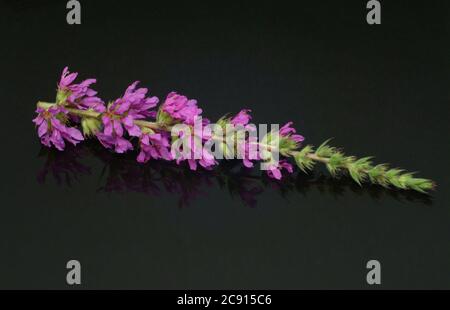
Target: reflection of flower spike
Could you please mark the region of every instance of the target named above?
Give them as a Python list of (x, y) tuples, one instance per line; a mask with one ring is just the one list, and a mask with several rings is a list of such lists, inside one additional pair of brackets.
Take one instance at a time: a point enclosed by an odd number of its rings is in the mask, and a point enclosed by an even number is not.
[(318, 191), (324, 194), (329, 194), (337, 198), (349, 190), (358, 194), (369, 194), (372, 198), (377, 199), (387, 195), (399, 200), (419, 201), (428, 204), (432, 202), (430, 196), (410, 191), (398, 191), (388, 190), (381, 187), (370, 187), (363, 189), (347, 179), (331, 179), (321, 175), (305, 174), (290, 175), (279, 181), (250, 174), (251, 170), (242, 168), (237, 160), (226, 162), (212, 171), (193, 171), (167, 161), (153, 160), (144, 165), (137, 163), (132, 156), (118, 156), (101, 147), (97, 144), (89, 142), (76, 147), (70, 146), (67, 152), (60, 152), (56, 150), (42, 147), (40, 156), (45, 156), (45, 163), (38, 175), (39, 183), (49, 182), (51, 176), (60, 185), (71, 186), (72, 183), (81, 181), (81, 177), (92, 175), (96, 171), (84, 163), (93, 163), (92, 156), (100, 161), (104, 168), (97, 172), (101, 177), (92, 176), (102, 182), (97, 191), (112, 193), (141, 193), (153, 197), (161, 197), (165, 192), (177, 197), (179, 206), (188, 206), (196, 199), (206, 196), (215, 183), (233, 197), (239, 198), (245, 206), (256, 207), (259, 195), (266, 191), (274, 192), (286, 198), (290, 193), (296, 192), (306, 196), (312, 191)]
[(81, 147), (77, 148), (73, 147), (67, 152), (56, 152), (52, 149), (42, 148), (40, 156), (46, 156), (45, 166), (40, 170), (37, 176), (38, 182), (42, 184), (45, 183), (48, 175), (52, 175), (58, 185), (62, 185), (64, 183), (69, 186), (75, 181), (79, 180), (80, 176), (85, 175), (91, 175), (91, 169), (80, 161), (87, 153), (85, 148)]
[[(113, 149), (117, 153), (124, 153), (133, 149), (133, 138), (139, 141), (138, 146), (140, 150), (137, 160), (142, 163), (152, 159), (176, 160), (178, 164), (186, 160), (192, 170), (196, 170), (199, 163), (203, 168), (212, 169), (217, 163), (216, 158), (204, 148), (198, 153), (196, 149), (198, 143), (203, 147), (204, 137), (197, 137), (194, 132), (183, 136), (177, 135), (168, 136), (168, 132), (175, 126), (182, 124), (190, 128), (196, 126), (195, 119), (201, 116), (202, 110), (198, 106), (196, 100), (171, 92), (161, 106), (154, 111), (159, 99), (155, 97), (147, 97), (147, 88), (137, 88), (138, 81), (129, 86), (122, 97), (105, 106), (102, 101), (90, 87), (97, 80), (89, 79), (74, 85), (78, 73), (70, 73), (66, 67), (59, 82), (56, 103), (38, 102), (37, 116), (34, 120), (42, 143), (48, 147), (52, 145), (62, 151), (65, 146), (64, 139), (75, 145), (84, 139), (78, 128), (67, 126), (71, 122), (82, 127), (85, 137), (95, 136), (105, 148)], [(248, 169), (254, 165), (246, 156), (250, 154), (247, 145), (257, 144), (260, 152), (273, 155), (257, 157), (267, 168), (267, 176), (280, 180), (283, 176), (282, 171), (290, 174), (294, 172), (293, 167), (287, 160), (293, 158), (302, 172), (311, 170), (317, 162), (324, 164), (334, 178), (342, 174), (347, 174), (359, 185), (365, 182), (406, 190), (413, 190), (424, 193), (433, 189), (436, 185), (430, 179), (416, 178), (412, 174), (399, 169), (389, 169), (387, 165), (373, 165), (370, 156), (359, 159), (352, 156), (347, 156), (341, 151), (324, 143), (314, 151), (312, 146), (301, 147), (304, 137), (298, 134), (292, 126), (292, 122), (288, 122), (277, 133), (271, 132), (258, 142), (247, 136), (242, 139), (235, 139), (231, 148), (244, 154), (243, 163)], [(200, 154), (199, 158), (170, 156), (170, 145), (181, 138), (191, 142), (193, 153)], [(248, 109), (243, 109), (236, 115), (229, 118), (221, 118), (218, 123), (221, 126), (228, 124), (238, 125), (248, 130), (251, 117)], [(209, 121), (204, 118), (201, 124), (201, 131), (208, 127)], [(274, 159), (273, 154), (282, 155), (282, 160)]]

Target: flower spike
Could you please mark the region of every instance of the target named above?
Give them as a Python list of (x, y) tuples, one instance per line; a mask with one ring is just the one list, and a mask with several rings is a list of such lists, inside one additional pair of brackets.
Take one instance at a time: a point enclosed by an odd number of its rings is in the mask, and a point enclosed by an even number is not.
[[(214, 168), (218, 163), (216, 155), (220, 150), (227, 160), (229, 155), (237, 153), (245, 168), (252, 168), (257, 160), (266, 165), (267, 176), (279, 180), (285, 175), (294, 173), (294, 166), (290, 163), (290, 159), (294, 160), (300, 171), (306, 173), (312, 170), (318, 162), (324, 164), (332, 177), (347, 175), (358, 184), (370, 183), (379, 185), (383, 187), (427, 193), (437, 185), (429, 179), (418, 178), (412, 173), (396, 168), (391, 168), (386, 164), (373, 164), (372, 157), (359, 158), (346, 155), (342, 150), (330, 145), (328, 140), (315, 149), (312, 145), (302, 146), (305, 138), (296, 131), (292, 122), (288, 122), (277, 131), (268, 132), (260, 142), (255, 135), (256, 127), (250, 123), (252, 118), (249, 109), (243, 109), (233, 116), (224, 116), (215, 124), (222, 132), (232, 126), (231, 145), (227, 138), (218, 134), (208, 119), (202, 117), (202, 110), (195, 99), (190, 99), (175, 92), (169, 93), (163, 103), (157, 107), (159, 100), (156, 96), (148, 96), (148, 88), (138, 87), (138, 80), (127, 87), (122, 97), (106, 104), (91, 87), (97, 79), (88, 79), (75, 84), (78, 73), (70, 73), (66, 66), (58, 83), (56, 99), (53, 103), (37, 102), (37, 116), (33, 121), (42, 144), (62, 151), (65, 147), (65, 141), (75, 145), (87, 138), (96, 138), (106, 148), (118, 153), (123, 153), (138, 148), (137, 162), (143, 163), (153, 160), (173, 161), (180, 164), (186, 161), (191, 170), (196, 170), (199, 166), (209, 170)], [(183, 146), (174, 152), (173, 146), (181, 141)], [(215, 148), (206, 147), (211, 141), (217, 143)], [(256, 154), (253, 152), (256, 147), (260, 152)], [(275, 159), (274, 152), (280, 156)]]

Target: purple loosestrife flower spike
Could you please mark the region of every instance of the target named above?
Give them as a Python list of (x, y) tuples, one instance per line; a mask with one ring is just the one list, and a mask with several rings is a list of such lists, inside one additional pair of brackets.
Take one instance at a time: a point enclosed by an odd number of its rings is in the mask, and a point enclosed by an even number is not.
[(67, 118), (68, 111), (62, 107), (56, 105), (47, 109), (39, 108), (35, 111), (39, 114), (33, 121), (38, 128), (38, 136), (40, 137), (41, 143), (48, 147), (52, 144), (59, 150), (64, 150), (65, 146), (65, 140), (75, 145), (84, 139), (80, 131), (73, 127), (67, 127), (64, 123)]
[[(128, 86), (123, 96), (105, 106), (104, 102), (91, 87), (97, 80), (87, 79), (79, 83), (74, 83), (79, 73), (71, 73), (65, 66), (58, 84), (56, 102), (50, 103), (41, 101), (37, 103), (37, 116), (33, 121), (36, 125), (39, 138), (43, 144), (49, 147), (53, 146), (60, 150), (64, 150), (66, 141), (75, 145), (84, 139), (78, 128), (68, 126), (70, 121), (81, 126), (86, 136), (95, 135), (103, 146), (120, 154), (133, 149), (133, 136), (139, 147), (137, 161), (143, 163), (153, 159), (173, 160), (178, 164), (186, 161), (191, 170), (196, 170), (199, 164), (202, 168), (211, 169), (218, 164), (212, 152), (221, 151), (227, 160), (233, 154), (242, 159), (245, 167), (253, 167), (253, 160), (259, 160), (269, 167), (267, 173), (269, 177), (279, 180), (287, 173), (293, 173), (293, 166), (286, 159), (293, 159), (301, 171), (306, 172), (313, 169), (316, 163), (323, 163), (333, 177), (345, 174), (349, 176), (358, 184), (369, 182), (383, 186), (426, 193), (436, 186), (432, 180), (414, 177), (413, 173), (409, 173), (397, 168), (389, 168), (388, 164), (374, 165), (371, 157), (359, 158), (345, 155), (341, 149), (329, 146), (327, 140), (316, 149), (311, 145), (301, 147), (305, 137), (297, 133), (291, 122), (286, 123), (278, 132), (272, 131), (259, 141), (255, 134), (256, 127), (250, 123), (251, 117), (249, 109), (243, 109), (232, 117), (223, 117), (218, 121), (219, 129), (225, 129), (226, 137), (221, 137), (208, 126), (210, 120), (203, 118), (201, 123), (196, 125), (196, 119), (201, 117), (202, 111), (197, 105), (197, 101), (173, 92), (169, 93), (163, 104), (156, 109), (158, 98), (148, 96), (148, 88), (137, 88), (137, 81)], [(182, 141), (181, 150), (172, 149), (173, 143)], [(169, 134), (176, 125), (187, 128)], [(214, 151), (207, 146), (214, 141)], [(230, 133), (228, 124), (236, 126)], [(230, 134), (232, 139), (228, 146)], [(277, 152), (280, 158), (274, 157)], [(197, 131), (201, 128), (201, 135)]]

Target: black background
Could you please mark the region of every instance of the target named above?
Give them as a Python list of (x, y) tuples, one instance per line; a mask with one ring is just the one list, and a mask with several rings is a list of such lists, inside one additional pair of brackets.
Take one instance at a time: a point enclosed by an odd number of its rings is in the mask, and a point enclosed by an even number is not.
[[(66, 24), (66, 1), (0, 1), (1, 143), (0, 288), (69, 288), (65, 281), (67, 260), (76, 259), (82, 263), (82, 288), (217, 289), (272, 289), (373, 288), (366, 284), (366, 261), (378, 259), (382, 266), (382, 288), (450, 288), (450, 217), (448, 183), (449, 128), (449, 1), (382, 1), (382, 25), (370, 26), (366, 23), (366, 1), (207, 1), (82, 1), (82, 25)], [(202, 193), (187, 202), (179, 194), (162, 190), (158, 196), (142, 193), (130, 188), (118, 192), (106, 190), (102, 170), (111, 171), (111, 165), (138, 171), (133, 180), (138, 183), (142, 168), (130, 162), (134, 155), (99, 159), (90, 145), (82, 162), (90, 168), (90, 173), (60, 184), (51, 175), (42, 183), (36, 181), (49, 156), (69, 156), (75, 151), (72, 147), (63, 154), (47, 153), (41, 147), (31, 121), (37, 100), (53, 100), (60, 73), (66, 64), (83, 77), (97, 77), (99, 94), (104, 98), (117, 98), (131, 82), (138, 79), (161, 99), (173, 89), (198, 100), (206, 115), (213, 120), (244, 107), (252, 109), (255, 123), (283, 123), (292, 119), (308, 143), (317, 144), (330, 137), (335, 138), (333, 143), (356, 155), (374, 155), (379, 162), (389, 162), (436, 180), (439, 188), (429, 197), (348, 185), (345, 180), (333, 183), (317, 175), (280, 184), (263, 179), (264, 191), (257, 196), (257, 205), (250, 207), (211, 178), (205, 183), (202, 175), (184, 171), (188, 181), (182, 188), (198, 187)]]

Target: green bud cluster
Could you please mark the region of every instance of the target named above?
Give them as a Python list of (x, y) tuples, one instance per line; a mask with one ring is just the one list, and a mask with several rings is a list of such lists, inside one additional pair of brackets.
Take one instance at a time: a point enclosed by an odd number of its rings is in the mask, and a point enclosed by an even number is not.
[(327, 140), (315, 150), (312, 145), (307, 145), (301, 150), (292, 154), (299, 168), (305, 172), (312, 170), (316, 162), (322, 162), (333, 177), (336, 177), (345, 174), (349, 175), (356, 183), (360, 185), (364, 182), (368, 182), (386, 187), (393, 187), (405, 190), (414, 190), (423, 193), (425, 193), (435, 188), (434, 182), (428, 179), (414, 177), (414, 173), (406, 172), (404, 170), (396, 168), (391, 168), (386, 164), (381, 164), (375, 165), (371, 162), (372, 157), (357, 158), (354, 156), (347, 156), (341, 150), (329, 145), (329, 140)]
[(284, 137), (280, 136), (279, 143), (279, 150), (281, 155), (284, 156), (289, 156), (290, 152), (295, 151), (299, 146), (300, 145), (288, 136)]

